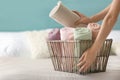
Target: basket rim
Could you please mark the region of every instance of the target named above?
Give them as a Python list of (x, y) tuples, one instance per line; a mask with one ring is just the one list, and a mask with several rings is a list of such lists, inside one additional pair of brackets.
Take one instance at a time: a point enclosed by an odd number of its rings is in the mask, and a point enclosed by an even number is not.
[[(93, 42), (93, 40), (47, 40), (47, 42), (77, 42), (88, 41)], [(106, 39), (105, 41), (113, 41), (113, 39), (111, 37), (110, 39)]]

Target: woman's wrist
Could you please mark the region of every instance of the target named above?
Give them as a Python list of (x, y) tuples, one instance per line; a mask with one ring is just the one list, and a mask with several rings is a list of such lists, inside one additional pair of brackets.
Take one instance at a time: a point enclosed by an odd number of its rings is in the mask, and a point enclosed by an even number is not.
[(94, 22), (92, 18), (90, 16), (89, 18), (89, 23), (93, 23)]
[(96, 18), (96, 16), (91, 16), (90, 19), (90, 23), (94, 22), (98, 22)]
[(82, 19), (84, 20), (84, 24), (88, 25), (88, 24), (93, 22), (91, 18), (89, 17), (84, 18), (86, 19)]

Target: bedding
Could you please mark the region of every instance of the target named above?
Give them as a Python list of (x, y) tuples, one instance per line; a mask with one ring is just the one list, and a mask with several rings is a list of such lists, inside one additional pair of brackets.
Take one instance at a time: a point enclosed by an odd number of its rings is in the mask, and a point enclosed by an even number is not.
[(42, 58), (46, 58), (50, 57), (47, 45), (46, 40), (47, 36), (48, 38), (48, 33), (53, 29), (48, 29), (44, 30), (34, 31), (29, 31), (25, 33), (28, 43), (29, 43), (28, 46), (30, 46), (31, 54), (31, 58), (35, 59)]
[(112, 46), (112, 50), (111, 48), (112, 52), (116, 53), (117, 56), (120, 56), (120, 42), (114, 42)]
[(120, 42), (120, 30), (112, 30), (108, 36), (108, 38), (112, 38), (113, 40), (113, 42)]
[[(0, 56), (7, 56), (22, 57), (31, 58), (31, 57), (35, 59), (42, 58), (46, 58), (50, 57), (49, 55), (48, 48), (46, 43), (46, 39), (45, 39), (48, 34), (48, 32), (49, 32), (53, 29), (48, 29), (44, 30), (34, 31), (16, 32), (0, 32)], [(120, 50), (119, 46), (120, 48), (120, 30), (113, 30), (108, 37), (108, 38), (112, 38), (113, 40), (112, 48), (111, 50), (111, 54), (115, 54), (119, 56), (120, 55), (119, 52), (120, 54), (119, 48)]]
[[(107, 71), (105, 72), (93, 74), (89, 74), (85, 76), (76, 74), (63, 72), (55, 71), (54, 70), (51, 60), (49, 57), (49, 54), (46, 43), (47, 42), (43, 41), (48, 32), (52, 30), (50, 29), (42, 31), (34, 31), (16, 32), (1, 32), (0, 35), (0, 80), (63, 80), (61, 79), (66, 80), (100, 80), (104, 79), (105, 80), (119, 80), (120, 76), (120, 58), (118, 55), (119, 49), (117, 53), (116, 51), (117, 56), (110, 56), (109, 59), (107, 67)], [(113, 38), (113, 44), (120, 41), (120, 31), (117, 31), (113, 30), (108, 37), (109, 38)], [(31, 59), (31, 54), (35, 55), (35, 57), (33, 58), (38, 58), (40, 59)], [(116, 44), (116, 48), (118, 48), (118, 44)], [(45, 36), (42, 35), (45, 34)], [(31, 51), (34, 50), (33, 52)], [(37, 54), (32, 54), (35, 53)], [(44, 48), (43, 46), (44, 44)], [(32, 48), (34, 49), (31, 49)]]
[(111, 54), (116, 54), (114, 55), (120, 56), (120, 50), (119, 52), (120, 48), (120, 30), (112, 30), (108, 37), (108, 38), (112, 38), (113, 40), (112, 46), (111, 49)]
[(55, 71), (54, 70), (52, 63), (50, 58), (46, 59), (29, 59), (23, 58), (7, 57), (0, 57), (0, 80), (119, 80), (120, 78), (120, 64), (117, 63), (120, 63), (120, 60), (118, 56), (110, 56), (107, 68), (107, 70), (108, 71), (99, 73), (93, 74), (95, 73), (86, 75), (85, 76), (76, 74), (75, 73), (71, 73)]
[(19, 57), (34, 58), (34, 59), (41, 58), (48, 58), (49, 56), (48, 50), (46, 42), (46, 38), (48, 34), (48, 32), (49, 32), (53, 29), (45, 29), (47, 30), (32, 31), (16, 32), (0, 32), (0, 56), (4, 56)]
[(31, 55), (30, 48), (28, 45), (27, 39), (25, 35), (25, 32), (0, 32), (0, 56), (8, 56), (21, 57), (25, 57), (30, 58), (30, 53)]

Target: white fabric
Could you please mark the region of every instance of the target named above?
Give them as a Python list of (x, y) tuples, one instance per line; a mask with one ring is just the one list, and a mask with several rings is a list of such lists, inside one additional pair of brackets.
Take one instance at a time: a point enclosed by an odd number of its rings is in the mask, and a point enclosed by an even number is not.
[(0, 56), (15, 56), (19, 57), (17, 56), (26, 57), (30, 57), (30, 50), (28, 45), (27, 47), (28, 44), (26, 38), (24, 34), (24, 32), (0, 32)]
[(120, 61), (119, 57), (115, 56), (110, 56), (107, 68), (107, 71), (105, 72), (89, 74), (84, 76), (83, 75), (79, 75), (74, 73), (68, 73), (64, 72), (54, 71), (52, 63), (50, 59), (36, 59), (38, 60), (32, 59), (34, 60), (30, 59), (21, 58), (5, 57), (1, 57), (0, 60), (0, 80), (120, 80)]
[(120, 42), (120, 30), (112, 30), (108, 36), (108, 38), (112, 38), (113, 40), (113, 42)]
[(35, 59), (38, 58), (46, 58), (50, 57), (47, 44), (46, 41), (46, 37), (47, 39), (48, 33), (53, 29), (47, 29), (47, 30), (33, 31), (29, 31), (25, 33), (27, 34), (25, 34), (27, 38), (31, 51), (32, 55), (30, 56)]
[[(45, 39), (49, 31), (53, 30), (51, 29), (47, 29), (45, 30), (33, 31), (17, 32), (0, 32), (0, 56), (8, 56), (27, 57), (27, 58), (29, 57), (30, 59), (31, 55), (32, 53), (32, 58), (45, 58), (49, 57), (49, 53), (48, 48), (46, 43), (46, 39)], [(113, 39), (112, 52), (118, 54), (116, 55), (120, 55), (119, 53), (120, 53), (119, 51), (120, 47), (119, 48), (120, 38), (120, 31), (113, 30), (108, 37), (108, 38), (112, 38)]]
[(120, 56), (120, 41), (118, 42), (114, 42), (112, 45), (112, 49), (111, 49), (114, 54), (115, 52), (117, 56)]
[[(51, 61), (49, 58), (45, 59), (39, 59), (35, 60), (17, 57), (18, 58), (12, 57), (0, 57), (0, 80), (119, 80), (120, 78), (120, 57), (118, 56), (110, 56), (107, 68), (107, 71), (102, 73), (91, 74), (84, 76), (76, 74), (68, 73), (64, 72), (54, 71), (54, 69)], [(45, 33), (50, 31), (50, 28), (49, 30), (39, 31), (21, 32), (0, 33), (0, 55), (3, 56), (19, 56), (28, 57), (32, 52), (32, 56), (39, 57), (39, 58), (49, 56), (49, 55), (45, 41), (41, 41), (46, 39), (44, 37), (48, 35)], [(113, 38), (114, 41), (113, 42), (119, 41), (120, 39), (120, 35), (119, 37), (120, 31), (112, 31), (110, 35), (109, 34), (109, 38)]]
[(108, 37), (108, 38), (112, 38), (113, 40), (113, 41), (111, 49), (111, 53), (114, 54), (114, 53), (119, 56), (120, 56), (120, 50), (119, 52), (120, 48), (120, 30), (112, 30)]
[(12, 56), (21, 57), (32, 58), (30, 57), (35, 58), (46, 58), (50, 57), (49, 54), (48, 48), (46, 42), (46, 38), (48, 34), (48, 32), (52, 30), (53, 29), (48, 29), (44, 30), (34, 31), (16, 32), (0, 32), (0, 56)]

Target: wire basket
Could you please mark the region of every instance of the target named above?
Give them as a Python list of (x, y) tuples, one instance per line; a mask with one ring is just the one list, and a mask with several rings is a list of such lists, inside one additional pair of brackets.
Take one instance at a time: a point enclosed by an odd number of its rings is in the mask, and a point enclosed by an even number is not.
[(82, 56), (83, 52), (91, 46), (93, 42), (90, 40), (77, 40), (67, 41), (55, 40), (51, 40), (47, 41), (48, 47), (50, 54), (51, 59), (55, 70), (58, 71), (68, 72), (73, 73), (82, 74), (84, 75), (90, 73), (105, 72), (106, 70), (106, 68), (109, 56), (112, 43), (112, 39), (109, 39), (105, 40), (105, 41), (101, 49), (99, 49), (101, 50), (97, 52), (97, 57), (95, 61), (91, 66), (86, 72), (79, 72), (79, 67), (78, 69), (77, 65), (79, 62), (79, 58)]

